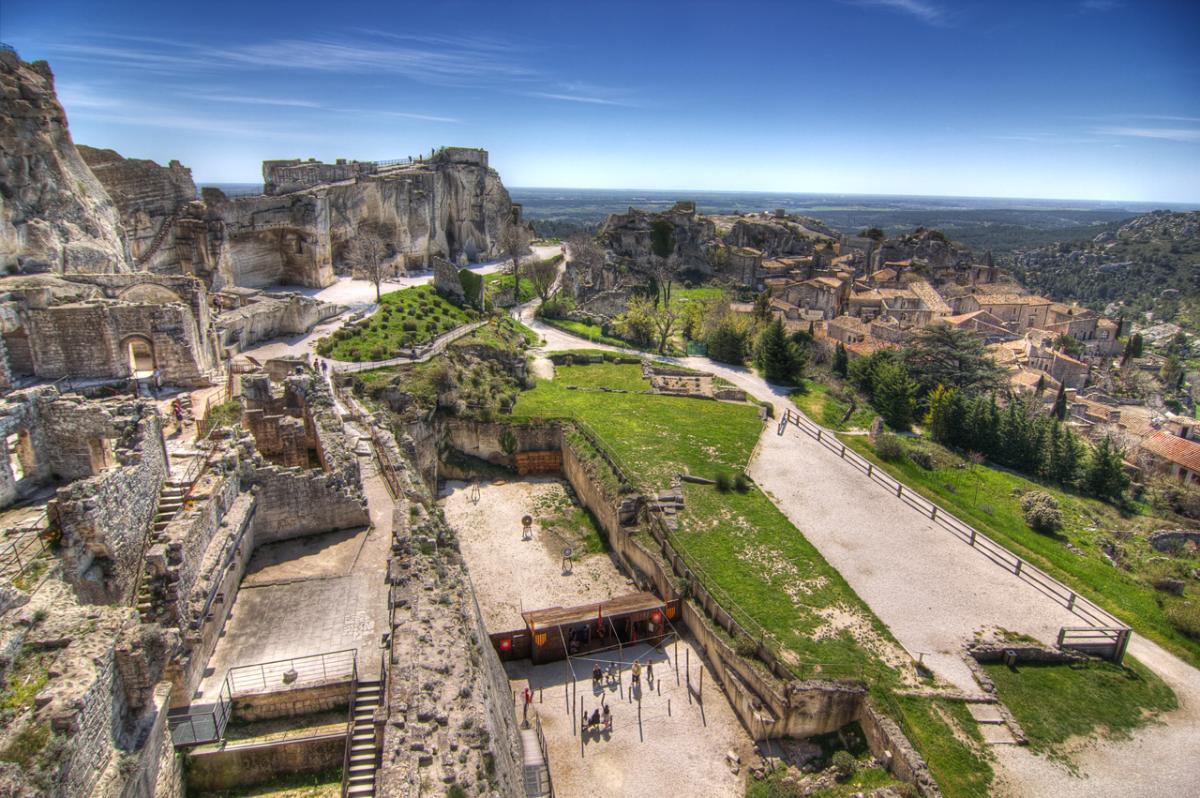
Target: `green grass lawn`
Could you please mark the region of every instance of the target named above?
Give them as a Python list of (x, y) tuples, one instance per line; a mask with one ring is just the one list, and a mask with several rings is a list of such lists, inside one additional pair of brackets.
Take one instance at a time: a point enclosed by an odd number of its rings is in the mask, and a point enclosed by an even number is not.
[(1025, 731), (1034, 750), (1050, 753), (1073, 736), (1088, 736), (1099, 730), (1112, 737), (1122, 737), (1132, 730), (1149, 722), (1155, 714), (1176, 709), (1177, 701), (1169, 687), (1143, 665), (1127, 656), (1124, 667), (1107, 662), (1094, 661), (1077, 665), (1049, 664), (1024, 664), (1013, 670), (1000, 662), (982, 666), (996, 684), (997, 695), (1012, 712)]
[[(991, 794), (990, 788), (993, 772), (990, 760), (980, 752), (986, 750), (977, 725), (963, 703), (912, 696), (891, 696), (889, 702), (893, 711), (892, 715), (899, 723), (909, 739), (926, 760), (932, 774), (946, 796), (962, 796), (966, 798), (985, 798)], [(970, 745), (964, 744), (964, 739), (970, 741)]]
[(799, 410), (819, 424), (830, 429), (841, 431), (853, 429), (867, 429), (876, 415), (867, 402), (859, 402), (854, 411), (846, 421), (841, 421), (851, 406), (848, 402), (830, 394), (830, 385), (806, 378), (803, 385), (790, 395), (791, 400)]
[(564, 385), (572, 385), (583, 388), (597, 389), (606, 387), (631, 391), (642, 391), (649, 390), (651, 386), (650, 381), (643, 378), (641, 366), (630, 364), (606, 364), (570, 365), (556, 366), (555, 381)]
[[(485, 286), (490, 293), (506, 291), (512, 292), (515, 281), (513, 274), (496, 272), (484, 276)], [(521, 304), (532, 300), (537, 297), (536, 291), (533, 282), (523, 275), (520, 284), (520, 293), (515, 296), (516, 304)]]
[(558, 319), (542, 318), (541, 320), (548, 325), (584, 339), (590, 342), (625, 348), (637, 348), (628, 342), (611, 336), (604, 335), (600, 326), (564, 319)]
[[(1156, 566), (1153, 558), (1163, 555), (1150, 549), (1138, 531), (1166, 524), (1141, 515), (1124, 515), (1110, 505), (1032, 481), (1007, 470), (985, 466), (969, 469), (942, 466), (928, 471), (906, 459), (899, 462), (884, 462), (875, 457), (869, 441), (865, 437), (844, 436), (842, 441), (930, 499), (1097, 603), (1139, 631), (1200, 668), (1200, 641), (1183, 636), (1168, 620), (1163, 608), (1182, 601), (1200, 602), (1200, 588), (1190, 582), (1184, 599), (1169, 596), (1155, 589), (1143, 572)], [(1019, 503), (1020, 494), (1035, 489), (1050, 493), (1058, 500), (1064, 516), (1064, 527), (1056, 537), (1033, 532), (1025, 522)], [(1100, 548), (1105, 542), (1121, 547), (1130, 571), (1112, 566)], [(943, 462), (960, 462), (957, 457), (932, 443), (923, 442), (922, 446), (936, 452)], [(1174, 557), (1184, 569), (1200, 567), (1200, 557)], [(1066, 548), (1068, 542), (1081, 554)]]
[[(889, 698), (900, 677), (879, 658), (881, 649), (896, 651), (894, 639), (835, 570), (762, 492), (753, 486), (746, 492), (719, 492), (715, 487), (685, 483), (685, 511), (675, 541), (687, 561), (707, 576), (706, 583), (723, 604), (749, 626), (762, 626), (782, 644), (781, 656), (799, 672), (814, 676), (867, 678), (876, 697)], [(585, 421), (603, 440), (643, 490), (662, 490), (676, 473), (684, 472), (709, 477), (740, 472), (747, 464), (762, 428), (756, 406), (647, 394), (567, 390), (567, 377), (596, 384), (632, 381), (634, 367), (605, 364), (560, 367), (557, 381), (538, 381), (535, 389), (521, 393), (514, 409), (515, 418), (570, 417)], [(992, 774), (977, 749), (956, 738), (954, 730), (938, 716), (918, 717), (927, 742), (922, 752), (946, 779), (946, 796), (984, 796)], [(836, 608), (839, 616), (851, 615), (859, 621), (861, 643), (847, 629), (831, 626), (823, 614)], [(582, 376), (586, 369), (596, 369), (595, 377)], [(914, 713), (925, 705), (916, 700)]]
[(473, 310), (461, 308), (438, 295), (431, 285), (424, 285), (393, 292), (383, 295), (380, 309), (366, 319), (344, 327), (319, 343), (317, 349), (319, 355), (337, 360), (352, 361), (382, 360), (403, 354), (405, 350), (428, 343), (441, 335), (478, 318), (478, 314)]

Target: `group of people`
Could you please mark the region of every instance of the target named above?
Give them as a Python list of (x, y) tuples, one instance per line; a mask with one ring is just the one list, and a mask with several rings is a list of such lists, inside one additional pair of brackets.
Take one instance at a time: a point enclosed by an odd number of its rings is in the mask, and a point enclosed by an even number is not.
[(601, 707), (593, 710), (590, 714), (585, 712), (582, 718), (582, 730), (586, 732), (593, 729), (601, 729), (606, 732), (612, 731), (612, 717), (610, 709), (606, 703), (602, 702)]
[[(616, 662), (611, 662), (603, 669), (598, 661), (593, 668), (592, 675), (594, 687), (608, 686), (618, 681), (618, 669)], [(634, 659), (631, 668), (631, 682), (633, 686), (640, 686), (642, 667), (640, 659)], [(653, 686), (653, 659), (647, 658), (645, 669), (648, 682)]]

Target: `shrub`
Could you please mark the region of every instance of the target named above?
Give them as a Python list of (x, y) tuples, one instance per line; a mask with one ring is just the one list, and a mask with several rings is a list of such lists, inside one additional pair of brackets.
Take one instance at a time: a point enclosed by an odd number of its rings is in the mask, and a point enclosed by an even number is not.
[(724, 493), (729, 492), (732, 485), (731, 480), (728, 474), (724, 472), (718, 472), (715, 477), (715, 483), (718, 491)]
[(831, 756), (831, 764), (840, 780), (848, 779), (853, 774), (856, 769), (856, 762), (852, 754), (844, 750), (838, 750)]
[(1194, 602), (1176, 601), (1167, 604), (1164, 611), (1168, 621), (1179, 631), (1186, 636), (1194, 640), (1200, 641), (1200, 605)]
[(936, 465), (933, 455), (928, 450), (917, 447), (908, 448), (906, 455), (912, 462), (924, 470), (931, 471), (935, 469)]
[(1041, 491), (1029, 491), (1020, 499), (1020, 503), (1026, 523), (1035, 531), (1045, 534), (1051, 534), (1061, 529), (1063, 520), (1062, 514), (1056, 499), (1049, 494)]
[(888, 433), (884, 433), (877, 436), (875, 447), (876, 454), (882, 459), (886, 461), (896, 461), (902, 459), (905, 455), (905, 448), (902, 444), (898, 436)]
[(745, 473), (738, 472), (734, 480), (734, 488), (740, 493), (746, 493), (750, 490), (751, 482)]

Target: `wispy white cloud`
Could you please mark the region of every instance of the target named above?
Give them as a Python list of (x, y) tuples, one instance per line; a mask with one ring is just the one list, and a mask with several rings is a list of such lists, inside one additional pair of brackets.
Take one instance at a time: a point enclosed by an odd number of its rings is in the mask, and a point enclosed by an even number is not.
[(1078, 10), (1085, 13), (1104, 13), (1120, 7), (1123, 4), (1117, 0), (1082, 0), (1076, 4)]
[(526, 96), (538, 98), (590, 104), (613, 106), (628, 106), (631, 104), (622, 101), (591, 96), (550, 92), (530, 91), (532, 92), (523, 92)]
[(130, 107), (126, 113), (102, 112), (87, 110), (77, 113), (75, 117), (95, 121), (141, 128), (147, 127), (210, 133), (239, 138), (314, 140), (321, 136), (270, 126), (262, 126), (173, 112), (165, 109)]
[(317, 109), (322, 108), (321, 104), (313, 101), (297, 99), (213, 94), (198, 94), (190, 93), (186, 95), (192, 98), (210, 102), (289, 107)]
[(1102, 126), (1093, 131), (1100, 135), (1165, 140), (1186, 143), (1200, 143), (1200, 129), (1122, 126)]
[(373, 109), (341, 108), (330, 108), (333, 112), (342, 113), (360, 114), (368, 116), (380, 116), (444, 123), (460, 123), (462, 119), (431, 114)]
[(924, 0), (845, 0), (852, 5), (884, 8), (908, 14), (927, 24), (934, 25), (943, 25), (947, 23), (947, 14), (944, 8)]

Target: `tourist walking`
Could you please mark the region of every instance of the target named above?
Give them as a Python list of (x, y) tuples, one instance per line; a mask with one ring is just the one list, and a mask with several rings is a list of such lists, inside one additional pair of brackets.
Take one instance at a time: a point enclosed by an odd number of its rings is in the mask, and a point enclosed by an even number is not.
[(631, 684), (637, 687), (640, 683), (641, 666), (639, 660), (635, 659), (632, 665), (632, 673)]

